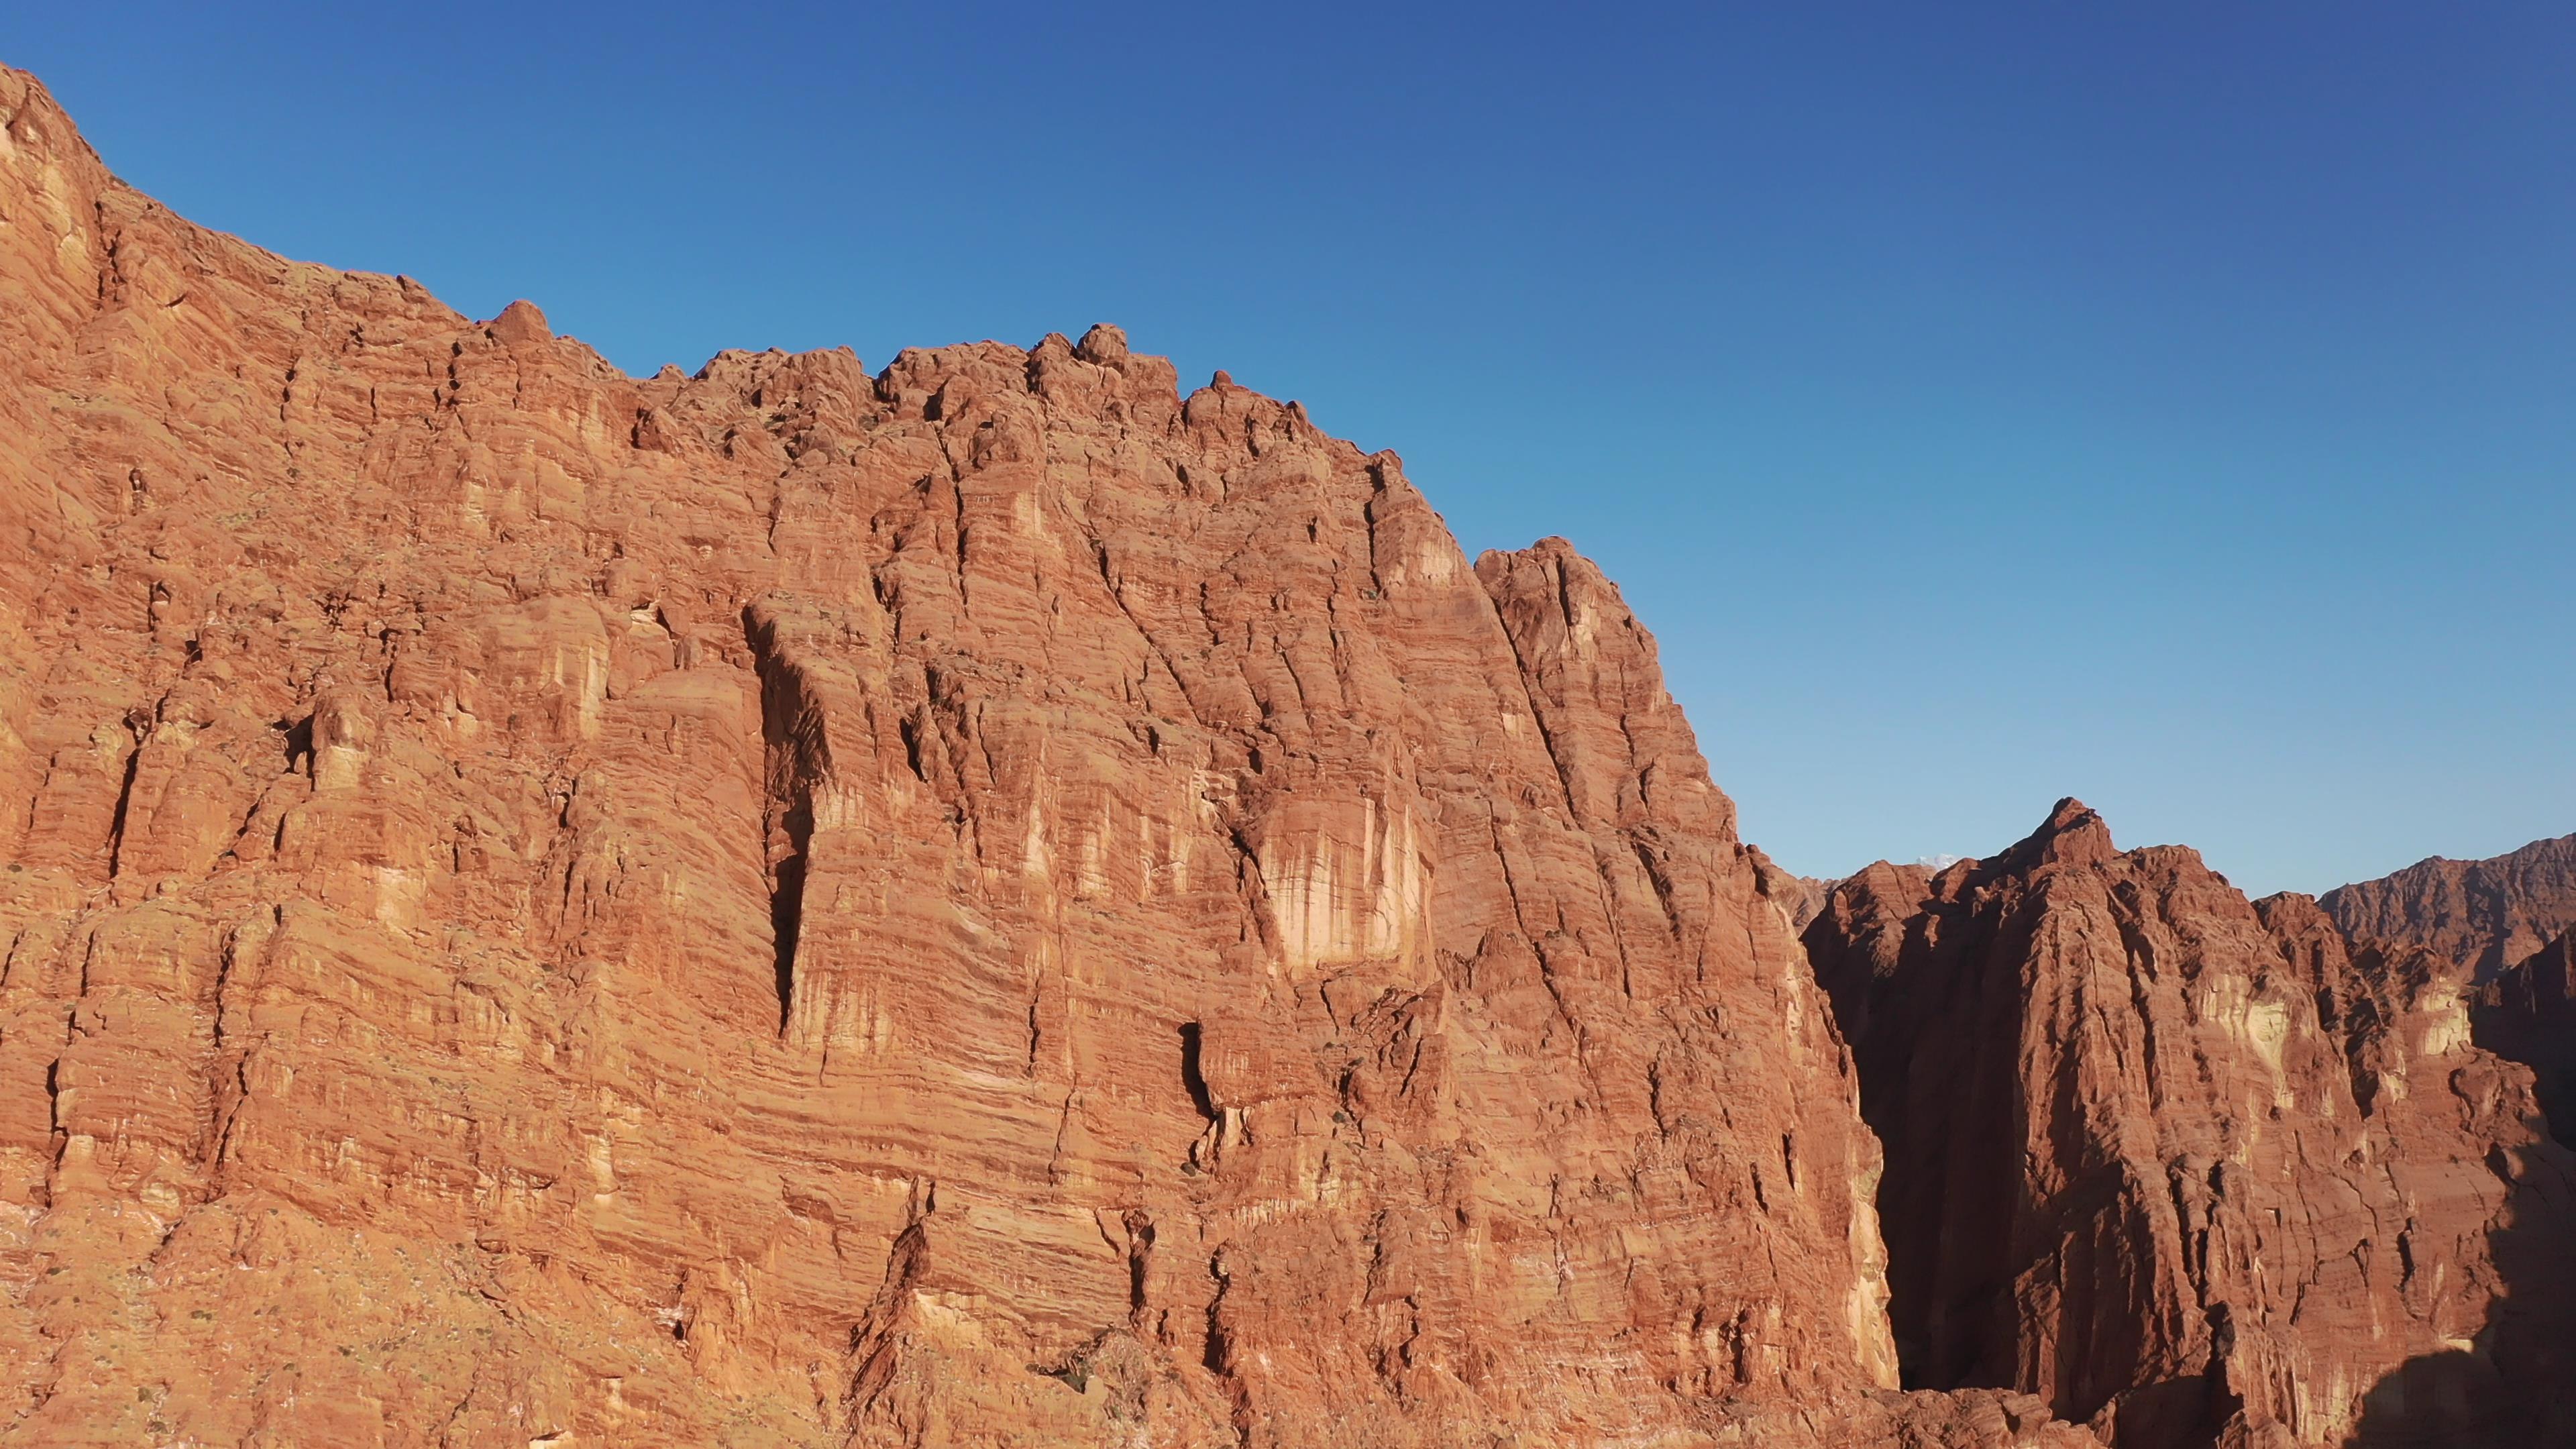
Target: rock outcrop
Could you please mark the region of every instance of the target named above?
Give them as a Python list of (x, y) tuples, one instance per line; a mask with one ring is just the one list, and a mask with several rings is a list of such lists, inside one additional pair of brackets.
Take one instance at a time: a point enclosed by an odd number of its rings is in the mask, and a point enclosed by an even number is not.
[(0, 1442), (15, 1444), (2089, 1444), (2028, 1394), (1899, 1392), (1873, 1200), (1879, 1153), (1794, 927), (1803, 886), (1745, 845), (1617, 589), (1560, 541), (1469, 563), (1392, 454), (1366, 455), (1225, 377), (1192, 393), (1116, 331), (908, 352), (872, 376), (848, 352), (721, 354), (696, 375), (630, 379), (522, 302), (478, 324), (406, 280), (299, 265), (190, 225), (112, 179), (32, 79), (0, 81), (0, 1203)]
[(2469, 973), (2429, 950), (2358, 960), (2314, 901), (2293, 896), (2253, 905), (2185, 848), (2118, 851), (2097, 815), (2067, 800), (2035, 834), (1999, 857), (1940, 870), (1878, 865), (1840, 884), (1805, 938), (1856, 1056), (1867, 1116), (1887, 1145), (1880, 1209), (1887, 1228), (1894, 1327), (1909, 1387), (2011, 1386), (2123, 1446), (2568, 1443), (2566, 1278), (2571, 1158), (2537, 1132), (2528, 1073), (2471, 1044)]
[(2432, 857), (2383, 878), (2338, 887), (2318, 898), (2325, 910), (2352, 939), (2423, 947), (2471, 969), (2480, 985), (2576, 925), (2576, 835), (2538, 841), (2502, 856), (2471, 862)]

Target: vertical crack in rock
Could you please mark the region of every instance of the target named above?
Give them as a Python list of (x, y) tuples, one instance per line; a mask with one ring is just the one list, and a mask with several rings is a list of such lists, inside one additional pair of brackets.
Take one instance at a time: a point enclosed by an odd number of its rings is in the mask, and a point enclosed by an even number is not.
[(781, 656), (777, 622), (746, 610), (746, 635), (754, 650), (760, 686), (764, 756), (763, 858), (767, 882), (779, 1026), (784, 1029), (793, 1014), (796, 954), (804, 920), (804, 896), (814, 823), (811, 757), (820, 748), (814, 710), (795, 667)]
[(1128, 1274), (1130, 1325), (1141, 1332), (1148, 1327), (1148, 1294), (1152, 1251), (1157, 1236), (1151, 1215), (1141, 1210), (1131, 1209), (1122, 1215), (1122, 1224), (1125, 1230)]
[(122, 865), (133, 795), (149, 733), (148, 720), (139, 714), (129, 716), (126, 725), (132, 741), (123, 761), (120, 780), (108, 833), (108, 878), (113, 882)]
[(1205, 1311), (1205, 1332), (1201, 1366), (1209, 1372), (1230, 1378), (1230, 1344), (1225, 1321), (1225, 1301), (1231, 1286), (1229, 1270), (1222, 1251), (1210, 1257), (1208, 1271), (1216, 1286)]
[(772, 796), (771, 851), (775, 857), (770, 869), (770, 910), (774, 947), (774, 970), (780, 1020), (783, 1027), (792, 1009), (796, 951), (802, 924), (807, 853), (812, 823), (810, 805), (800, 798), (780, 809), (781, 801)]
[(1199, 1115), (1212, 1125), (1221, 1122), (1221, 1115), (1213, 1100), (1202, 1066), (1203, 1030), (1201, 1023), (1193, 1021), (1182, 1024), (1178, 1030), (1181, 1052), (1181, 1073), (1184, 1086)]

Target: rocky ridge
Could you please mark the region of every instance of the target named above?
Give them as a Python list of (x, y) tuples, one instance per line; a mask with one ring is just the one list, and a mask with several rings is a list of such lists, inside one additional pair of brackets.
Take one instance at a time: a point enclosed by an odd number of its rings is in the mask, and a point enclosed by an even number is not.
[(2469, 862), (2433, 856), (2383, 878), (2341, 886), (2319, 897), (2320, 904), (2352, 939), (2421, 947), (2469, 968), (2481, 985), (2576, 925), (2576, 835), (2538, 841), (2502, 856)]

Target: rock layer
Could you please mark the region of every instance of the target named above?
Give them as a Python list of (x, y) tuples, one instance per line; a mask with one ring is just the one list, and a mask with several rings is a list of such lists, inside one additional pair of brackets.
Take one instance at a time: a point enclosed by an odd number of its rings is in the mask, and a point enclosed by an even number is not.
[(190, 225), (113, 180), (29, 77), (0, 73), (0, 357), (0, 1201), (0, 1442), (946, 1444), (2077, 1444), (2027, 1395), (1897, 1393), (1873, 1200), (1879, 1154), (1794, 928), (1802, 886), (1745, 845), (1618, 591), (1560, 541), (1469, 563), (1392, 454), (1366, 455), (1226, 378), (1190, 393), (1116, 331), (908, 352), (873, 377), (848, 352), (721, 354), (696, 375), (630, 379), (522, 303), (476, 324), (407, 281), (296, 264)]
[(2217, 1444), (2566, 1442), (2564, 1297), (2571, 1159), (2537, 1133), (2528, 1074), (2471, 1044), (2468, 972), (2427, 951), (2357, 960), (2314, 901), (2286, 896), (2255, 906), (2181, 847), (2118, 851), (2097, 815), (2067, 800), (2036, 834), (1996, 859), (1930, 870), (1878, 865), (1840, 884), (1805, 937), (1858, 1061), (1867, 1116), (1888, 1146), (1880, 1206), (1888, 1231), (1894, 1325), (1909, 1386), (1995, 1385), (2032, 1391), (2125, 1449)]

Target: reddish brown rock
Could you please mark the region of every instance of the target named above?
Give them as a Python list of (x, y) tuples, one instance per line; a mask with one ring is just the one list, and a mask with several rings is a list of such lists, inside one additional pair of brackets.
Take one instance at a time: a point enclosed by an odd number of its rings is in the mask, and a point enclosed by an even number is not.
[(2380, 879), (2342, 886), (2319, 897), (2320, 903), (2351, 939), (2420, 946), (2470, 968), (2481, 984), (2576, 925), (2576, 835), (2534, 842), (2509, 854), (2485, 860), (2460, 862), (2435, 856)]
[(2124, 1449), (2195, 1445), (2565, 1442), (2569, 1336), (2563, 1333), (2571, 1159), (2535, 1132), (2528, 1074), (2471, 1045), (2467, 973), (2428, 953), (2356, 963), (2313, 901), (2285, 896), (2256, 907), (2181, 847), (2117, 852), (2099, 817), (2068, 800), (2035, 835), (1996, 859), (1941, 870), (1878, 865), (1839, 885), (1806, 939), (1860, 1067), (1865, 1109), (1889, 1153), (1879, 1204), (1888, 1239), (1893, 1318), (1909, 1387), (2002, 1386), (2034, 1392)]
[(1560, 541), (1470, 564), (1391, 454), (1366, 455), (1227, 379), (1189, 394), (1117, 332), (908, 352), (873, 377), (848, 352), (720, 354), (697, 375), (630, 379), (522, 303), (476, 324), (407, 281), (298, 265), (187, 224), (111, 179), (32, 80), (0, 72), (0, 855), (0, 1442), (19, 1444), (2060, 1444), (2090, 1442), (2025, 1396), (1896, 1393), (1872, 1192), (1879, 1155), (1793, 925), (1800, 886), (1744, 845), (1618, 591)]

